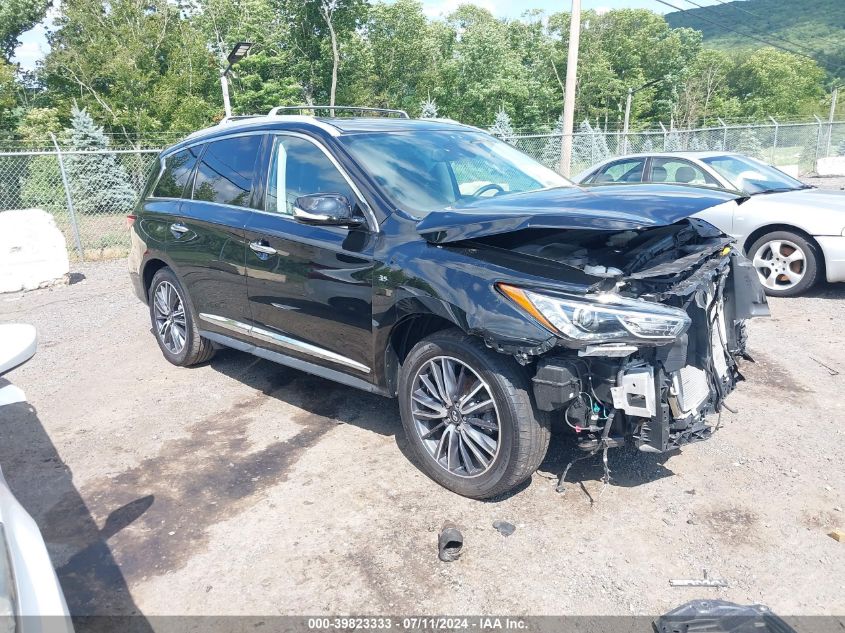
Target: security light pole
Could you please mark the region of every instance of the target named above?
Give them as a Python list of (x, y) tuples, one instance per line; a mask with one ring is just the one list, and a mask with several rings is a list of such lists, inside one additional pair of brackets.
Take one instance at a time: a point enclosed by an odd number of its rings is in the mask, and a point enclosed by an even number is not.
[(223, 99), (225, 115), (227, 118), (232, 116), (231, 106), (230, 102), (228, 80), (228, 75), (233, 65), (245, 57), (248, 52), (254, 43), (246, 42), (237, 42), (227, 57), (227, 67), (221, 72), (220, 77)]

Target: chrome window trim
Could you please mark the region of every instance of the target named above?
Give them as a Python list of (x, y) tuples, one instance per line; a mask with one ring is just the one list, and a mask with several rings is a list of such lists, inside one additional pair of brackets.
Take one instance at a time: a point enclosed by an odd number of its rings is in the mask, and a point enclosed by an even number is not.
[(208, 313), (200, 313), (199, 318), (205, 321), (234, 332), (248, 335), (263, 341), (271, 343), (290, 350), (307, 354), (317, 358), (349, 367), (368, 374), (372, 371), (369, 367), (354, 360), (331, 351), (302, 341), (255, 326), (217, 315)]
[[(328, 159), (341, 175), (357, 198), (367, 220), (369, 230), (373, 233), (380, 233), (380, 228), (376, 218), (368, 202), (350, 176), (328, 149), (322, 143), (311, 137), (296, 131), (278, 130), (268, 130), (267, 133), (272, 137), (286, 136), (302, 139), (315, 145)], [(292, 215), (273, 212), (266, 209), (267, 194), (266, 189), (270, 179), (273, 155), (275, 148), (276, 139), (273, 137), (273, 147), (271, 148), (270, 159), (267, 166), (265, 181), (264, 210), (257, 211), (277, 217), (293, 217)]]
[(161, 157), (166, 158), (172, 154), (195, 146), (242, 136), (265, 135), (269, 134), (270, 130), (249, 130), (245, 131), (235, 131), (222, 135), (211, 138), (205, 138), (197, 139), (189, 143), (165, 150)]

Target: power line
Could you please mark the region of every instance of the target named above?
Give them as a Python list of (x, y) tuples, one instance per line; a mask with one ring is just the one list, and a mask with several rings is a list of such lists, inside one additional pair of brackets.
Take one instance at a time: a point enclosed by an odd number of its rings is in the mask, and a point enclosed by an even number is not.
[[(822, 58), (823, 54), (819, 51), (817, 51), (805, 45), (791, 41), (782, 36), (776, 36), (770, 35), (768, 36), (795, 47), (816, 55)], [(705, 6), (691, 0), (684, 0), (687, 2), (705, 11), (709, 12), (713, 10), (713, 7)], [(736, 2), (731, 2), (730, 5), (737, 10), (759, 19), (759, 16), (751, 12), (734, 5)], [(729, 4), (724, 0), (715, 0), (724, 6)], [(801, 54), (801, 51), (793, 51), (797, 54)], [(748, 27), (751, 31), (755, 30)], [(752, 36), (749, 32), (748, 36)]]
[[(813, 57), (784, 47), (778, 44), (773, 43), (767, 40), (749, 33), (743, 33), (721, 23), (711, 20), (700, 15), (694, 15), (694, 17), (711, 24), (717, 27), (745, 37), (751, 38), (769, 46), (816, 61)], [(686, 14), (691, 14), (689, 10), (674, 5), (664, 0), (654, 0), (666, 6)]]

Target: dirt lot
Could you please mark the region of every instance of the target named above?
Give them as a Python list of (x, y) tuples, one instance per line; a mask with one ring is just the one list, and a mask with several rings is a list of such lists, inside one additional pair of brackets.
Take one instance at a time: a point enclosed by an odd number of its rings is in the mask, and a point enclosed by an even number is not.
[[(0, 320), (33, 322), (41, 333), (38, 356), (7, 377), (26, 390), (32, 407), (18, 406), (0, 421), (0, 462), (14, 491), (40, 525), (74, 614), (291, 614), (362, 613), (657, 614), (697, 596), (765, 603), (781, 614), (840, 614), (845, 612), (845, 546), (825, 534), (845, 524), (845, 427), (842, 422), (845, 384), (845, 285), (820, 287), (808, 298), (771, 301), (774, 318), (753, 322), (750, 348), (758, 363), (743, 366), (748, 379), (728, 401), (738, 414), (724, 413), (718, 434), (669, 458), (620, 450), (610, 453), (614, 482), (602, 492), (600, 460), (594, 459), (572, 468), (567, 494), (556, 494), (551, 476), (559, 474), (576, 449), (561, 435), (553, 439), (550, 455), (528, 485), (504, 499), (486, 503), (463, 499), (435, 485), (409, 463), (395, 403), (229, 350), (206, 366), (182, 370), (166, 363), (151, 336), (146, 309), (131, 294), (124, 260), (77, 266), (71, 286), (0, 297)], [(448, 518), (464, 528), (466, 551), (457, 563), (439, 563), (436, 554), (437, 529)], [(730, 582), (727, 589), (670, 589), (669, 578), (700, 577), (703, 569)], [(499, 518), (518, 525), (514, 535), (504, 538), (490, 525)]]

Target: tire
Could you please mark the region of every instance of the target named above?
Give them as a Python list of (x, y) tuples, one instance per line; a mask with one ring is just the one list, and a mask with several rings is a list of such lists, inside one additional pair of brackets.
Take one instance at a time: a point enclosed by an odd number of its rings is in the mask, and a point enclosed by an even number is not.
[[(174, 272), (168, 267), (163, 267), (155, 273), (149, 288), (148, 301), (153, 334), (165, 358), (174, 365), (185, 367), (202, 363), (211, 359), (215, 350), (212, 342), (201, 337), (196, 326), (196, 315), (188, 296)], [(169, 322), (163, 318), (167, 307), (170, 311), (171, 318)], [(167, 295), (171, 299), (162, 301)], [(180, 313), (179, 308), (180, 304), (182, 308)], [(175, 345), (181, 341), (181, 345)]]
[(799, 234), (787, 231), (774, 231), (761, 237), (753, 243), (748, 252), (749, 256), (767, 295), (778, 297), (790, 297), (800, 295), (814, 285), (818, 279), (820, 259), (816, 245)]
[[(538, 415), (532, 403), (529, 377), (514, 360), (484, 346), (481, 341), (458, 330), (445, 330), (427, 337), (411, 350), (401, 368), (398, 389), (401, 417), (414, 461), (425, 474), (446, 488), (460, 495), (477, 499), (494, 497), (509, 491), (530, 477), (545, 457), (549, 445), (550, 429), (548, 416)], [(444, 366), (454, 370), (451, 395), (461, 392), (467, 397), (460, 407), (453, 401), (444, 418), (435, 407), (443, 399), (433, 398), (422, 376), (435, 391), (439, 388), (432, 363), (443, 378)], [(449, 452), (450, 440), (443, 441), (447, 427), (455, 444), (453, 453)], [(439, 425), (444, 430), (427, 439), (422, 437)], [(493, 403), (472, 413), (472, 409), (491, 399)], [(492, 439), (497, 443), (494, 455), (490, 448)], [(471, 391), (482, 384), (474, 396)], [(492, 430), (494, 415), (497, 429)], [(488, 440), (479, 437), (479, 433), (488, 436)], [(422, 398), (430, 407), (416, 398)], [(457, 421), (451, 418), (457, 412)], [(476, 457), (480, 454), (486, 463)]]

